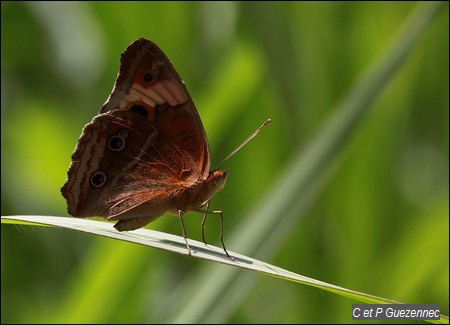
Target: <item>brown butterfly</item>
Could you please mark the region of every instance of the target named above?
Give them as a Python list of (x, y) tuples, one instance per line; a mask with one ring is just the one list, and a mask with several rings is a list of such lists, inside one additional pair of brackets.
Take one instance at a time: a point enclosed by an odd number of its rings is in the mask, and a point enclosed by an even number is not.
[[(183, 82), (167, 57), (157, 45), (146, 39), (140, 38), (127, 47), (121, 56), (119, 72), (112, 92), (96, 117), (85, 126), (73, 154), (67, 180), (60, 191), (66, 200), (69, 214), (81, 218), (97, 216), (119, 221), (113, 226), (120, 231), (133, 230), (142, 227), (168, 212), (178, 214), (189, 255), (191, 251), (187, 239), (182, 216), (188, 211), (205, 212), (202, 222), (202, 236), (205, 243), (204, 232), (206, 214), (218, 214), (220, 218), (220, 239), (226, 255), (230, 258), (223, 241), (223, 219), (221, 211), (208, 211), (210, 199), (225, 186), (228, 171), (210, 170), (210, 151), (206, 133), (194, 104)], [(233, 152), (234, 153), (259, 132), (260, 128)], [(205, 204), (207, 209), (200, 210)]]

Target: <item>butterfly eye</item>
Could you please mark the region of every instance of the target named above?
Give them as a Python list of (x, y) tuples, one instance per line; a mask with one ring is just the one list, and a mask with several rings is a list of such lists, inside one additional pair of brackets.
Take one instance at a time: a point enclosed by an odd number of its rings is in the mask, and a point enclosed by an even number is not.
[(152, 81), (153, 80), (153, 76), (149, 73), (146, 73), (144, 76), (144, 81), (148, 83)]
[(106, 183), (107, 179), (106, 175), (102, 172), (100, 171), (98, 171), (93, 174), (92, 175), (90, 179), (90, 184), (94, 187), (98, 188), (103, 186)]
[(124, 138), (119, 135), (113, 135), (115, 136), (111, 136), (108, 140), (108, 148), (113, 151), (120, 151), (124, 149), (126, 144), (126, 142)]

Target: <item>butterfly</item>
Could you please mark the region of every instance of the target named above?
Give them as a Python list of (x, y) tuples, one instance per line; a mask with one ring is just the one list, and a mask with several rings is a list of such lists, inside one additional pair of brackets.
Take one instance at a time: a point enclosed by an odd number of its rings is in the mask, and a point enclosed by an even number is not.
[(203, 212), (202, 235), (205, 244), (204, 227), (207, 214), (218, 214), (220, 219), (220, 238), (225, 254), (230, 257), (223, 241), (223, 220), (222, 211), (209, 211), (209, 203), (212, 197), (224, 187), (229, 172), (218, 169), (210, 172), (210, 151), (206, 133), (194, 103), (182, 80), (165, 54), (156, 44), (145, 38), (139, 38), (126, 48), (121, 55), (119, 72), (111, 94), (92, 121), (85, 126), (73, 153), (67, 179), (60, 191), (66, 200), (69, 215), (82, 218), (98, 216), (118, 222), (113, 226), (119, 231), (128, 231), (142, 227), (168, 212), (178, 215), (189, 256), (191, 252), (182, 218), (187, 211)]

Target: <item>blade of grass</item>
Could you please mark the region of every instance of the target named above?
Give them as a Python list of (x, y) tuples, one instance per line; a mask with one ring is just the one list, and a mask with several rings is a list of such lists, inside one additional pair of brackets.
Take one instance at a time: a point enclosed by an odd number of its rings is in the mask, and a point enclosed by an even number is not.
[[(297, 154), (288, 165), (279, 180), (248, 215), (241, 218), (244, 222), (230, 237), (230, 242), (246, 255), (258, 257), (271, 255), (282, 247), (283, 238), (288, 238), (290, 232), (300, 220), (299, 216), (304, 213), (321, 188), (345, 147), (351, 134), (355, 132), (360, 121), (368, 111), (371, 103), (377, 99), (390, 80), (394, 77), (402, 65), (413, 50), (421, 35), (429, 25), (443, 3), (426, 3), (419, 6), (399, 31), (388, 49), (362, 77), (337, 109), (335, 114), (323, 126), (317, 136), (304, 150), (299, 149)], [(244, 299), (246, 290), (251, 289), (252, 281), (240, 281), (240, 277), (246, 275), (234, 269), (228, 269), (207, 265), (184, 281), (172, 296), (162, 302), (166, 307), (160, 321), (178, 323), (225, 322), (238, 304), (240, 299)], [(245, 287), (236, 287), (244, 283)], [(239, 291), (239, 298), (234, 294)]]
[[(13, 221), (18, 224), (39, 225), (58, 227), (80, 231), (97, 235), (147, 246), (187, 255), (188, 253), (185, 245), (184, 238), (170, 234), (147, 229), (139, 229), (132, 232), (117, 232), (110, 223), (93, 220), (71, 218), (50, 216), (1, 216), (2, 223), (10, 223)], [(204, 243), (189, 239), (193, 258), (195, 257), (254, 271), (298, 283), (304, 284), (315, 287), (350, 298), (366, 303), (393, 304), (398, 304), (398, 302), (347, 289), (314, 279), (297, 274), (267, 263), (230, 251), (229, 252), (234, 260), (228, 259), (221, 248), (204, 244)], [(445, 315), (441, 317), (448, 320)]]

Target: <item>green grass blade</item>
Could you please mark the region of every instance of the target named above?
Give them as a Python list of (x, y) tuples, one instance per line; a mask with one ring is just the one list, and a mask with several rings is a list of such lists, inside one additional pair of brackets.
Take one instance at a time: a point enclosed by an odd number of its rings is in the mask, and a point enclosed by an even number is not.
[[(71, 218), (50, 216), (1, 216), (2, 223), (9, 224), (32, 225), (40, 225), (57, 227), (85, 232), (92, 234), (129, 242), (146, 246), (187, 255), (188, 253), (185, 243), (184, 238), (170, 234), (147, 229), (139, 229), (132, 232), (119, 232), (114, 229), (110, 223), (93, 220)], [(321, 281), (300, 275), (267, 263), (231, 251), (229, 252), (234, 258), (234, 260), (229, 259), (224, 253), (222, 248), (204, 244), (204, 243), (189, 239), (190, 244), (193, 257), (212, 261), (240, 268), (258, 272), (286, 280), (319, 288), (343, 296), (366, 303), (391, 304), (396, 304), (397, 302), (340, 287)], [(442, 320), (448, 320), (447, 316), (442, 316)]]

